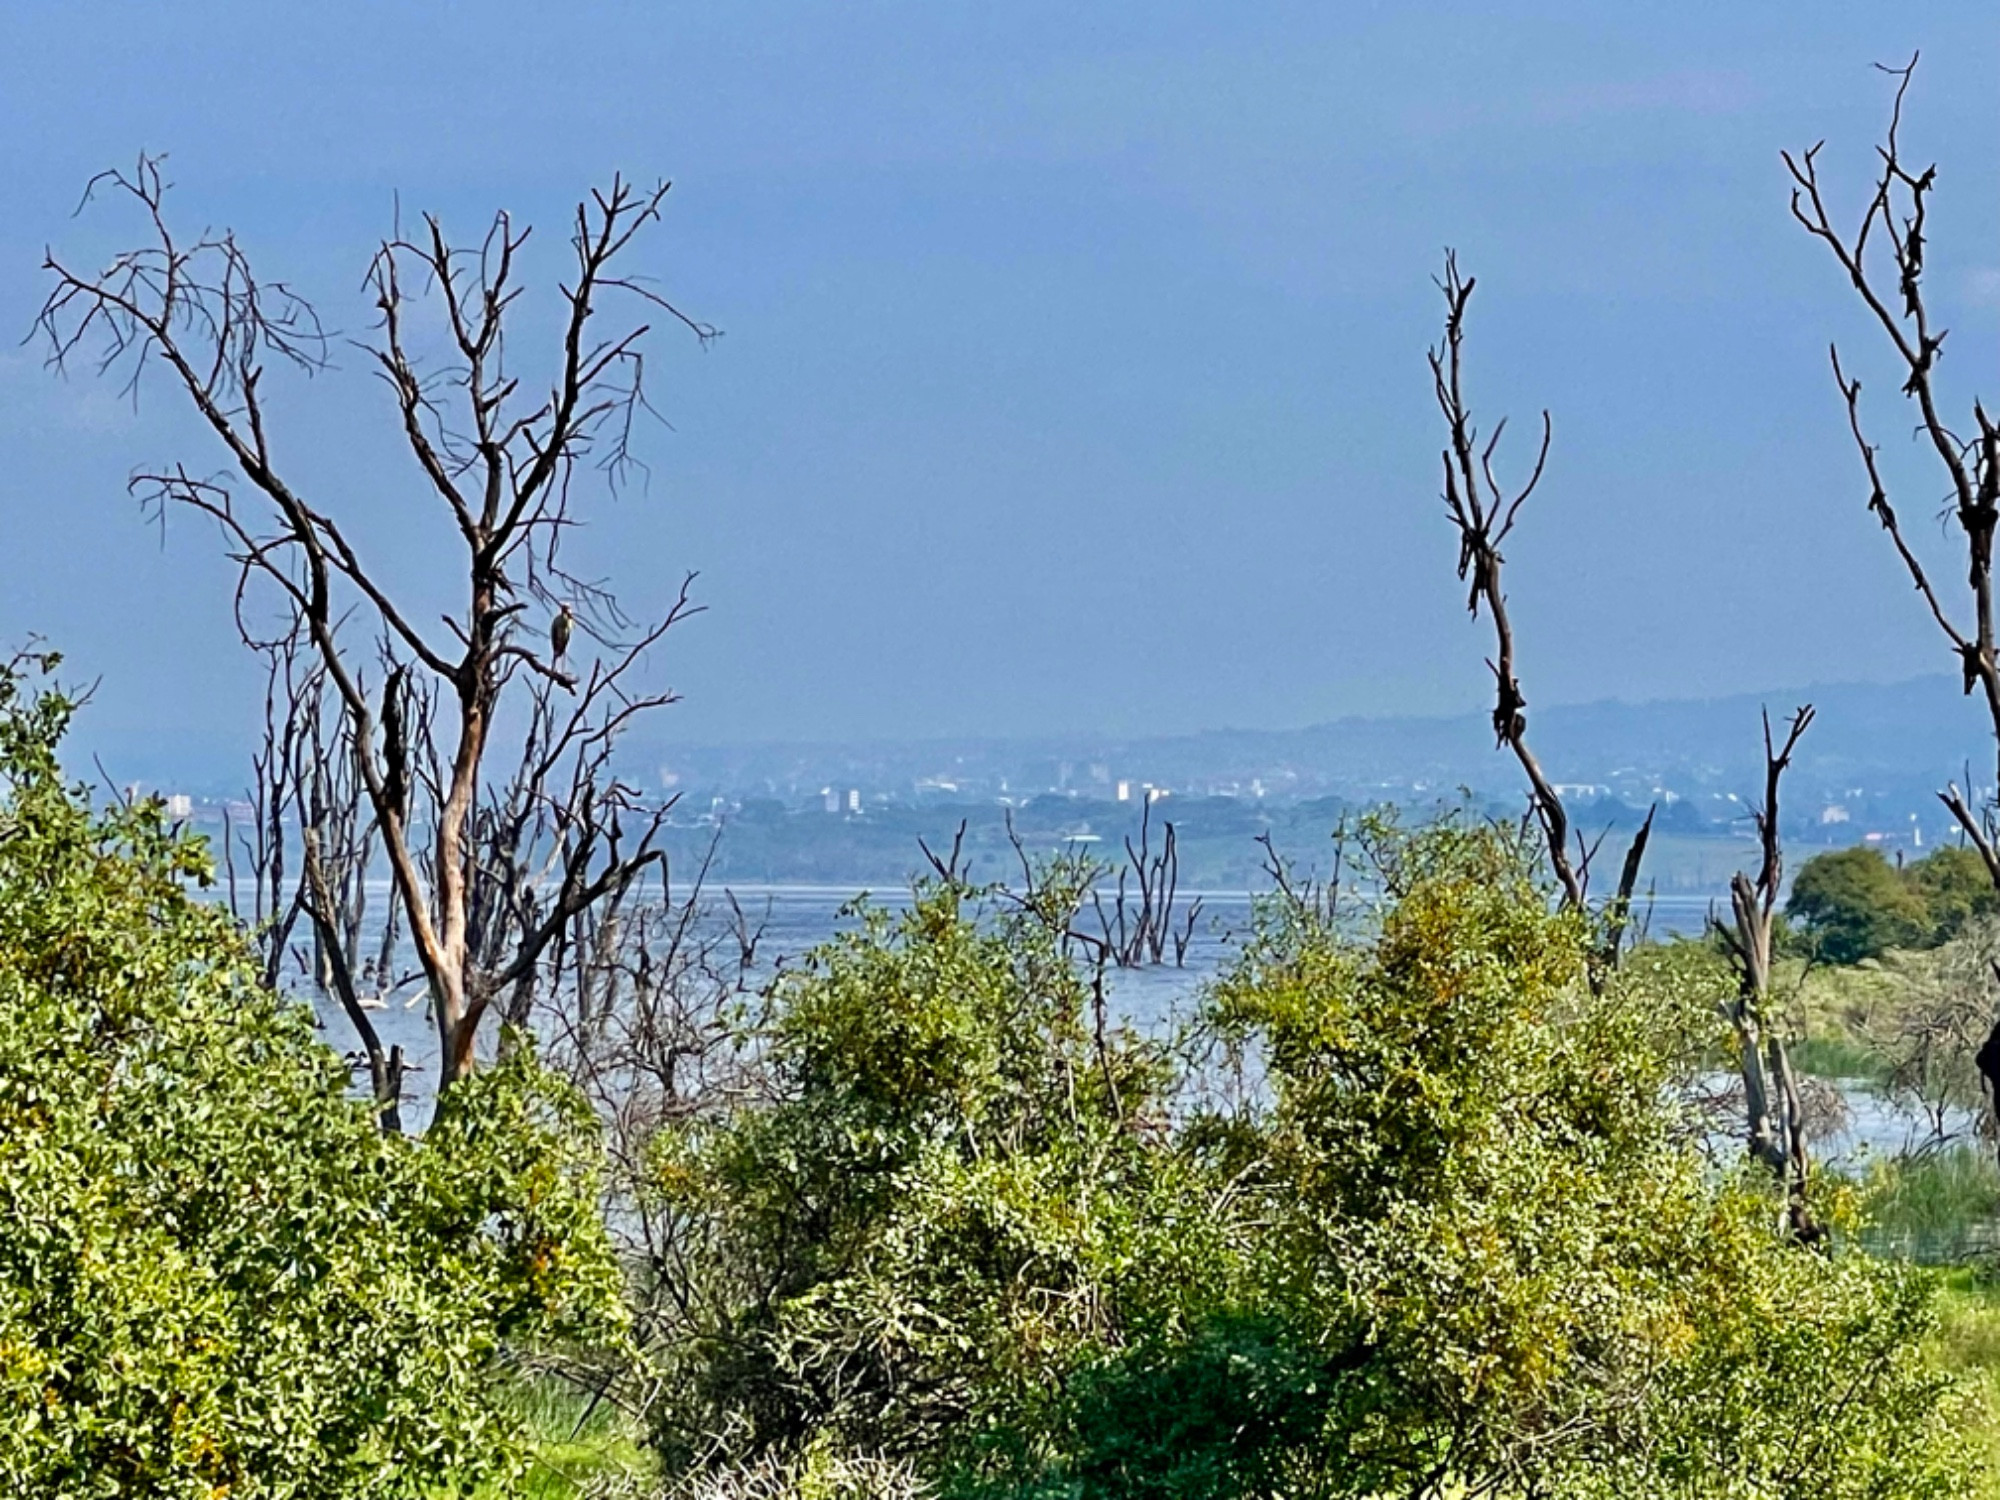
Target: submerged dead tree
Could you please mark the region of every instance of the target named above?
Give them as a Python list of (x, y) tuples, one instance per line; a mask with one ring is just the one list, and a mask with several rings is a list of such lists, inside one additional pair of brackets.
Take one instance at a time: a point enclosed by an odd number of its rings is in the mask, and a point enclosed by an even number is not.
[[(1854, 229), (1840, 229), (1827, 205), (1817, 166), (1823, 142), (1783, 159), (1794, 183), (1789, 204), (1794, 219), (1830, 253), (1887, 343), (1898, 371), (1902, 395), (1915, 409), (1919, 442), (1933, 453), (1947, 484), (1947, 511), (1964, 547), (1965, 597), (1955, 609), (1912, 545), (1888, 494), (1876, 447), (1865, 434), (1861, 410), (1862, 381), (1848, 374), (1835, 344), (1828, 351), (1851, 434), (1869, 485), (1868, 511), (1877, 519), (1953, 657), (1966, 696), (1978, 695), (1986, 708), (2000, 769), (2000, 656), (1996, 656), (1993, 541), (2000, 522), (2000, 427), (1975, 397), (1968, 427), (1948, 417), (1935, 380), (1949, 330), (1939, 325), (1927, 295), (1928, 210), (1938, 177), (1935, 163), (1918, 169), (1905, 162), (1900, 138), (1904, 105), (1917, 63), (1915, 56), (1905, 67), (1880, 69), (1897, 81), (1886, 136), (1877, 151), (1880, 166)], [(1939, 798), (2000, 889), (2000, 830), (1993, 792), (1949, 782)], [(1996, 1019), (1974, 1058), (1996, 1110), (2000, 1114), (2000, 1019)]]
[(1778, 821), (1780, 783), (1799, 741), (1814, 718), (1814, 707), (1805, 704), (1791, 718), (1782, 745), (1775, 743), (1768, 711), (1763, 718), (1764, 774), (1763, 802), (1754, 817), (1762, 857), (1755, 877), (1738, 870), (1731, 879), (1731, 921), (1710, 920), (1729, 957), (1737, 978), (1736, 994), (1722, 1007), (1735, 1038), (1745, 1103), (1749, 1155), (1770, 1170), (1785, 1192), (1790, 1230), (1803, 1241), (1814, 1242), (1824, 1235), (1809, 1205), (1809, 1156), (1804, 1102), (1773, 1001), (1772, 977), (1774, 922), (1784, 874)]
[[(453, 241), (434, 217), (381, 243), (365, 278), (378, 321), (360, 348), (391, 396), (390, 420), (413, 464), (415, 499), (428, 500), (450, 541), (429, 565), (407, 531), (376, 552), (278, 451), (265, 390), (272, 364), (311, 374), (328, 369), (331, 340), (310, 304), (282, 282), (263, 282), (230, 232), (181, 239), (169, 224), (160, 160), (142, 157), (134, 171), (104, 174), (91, 185), (137, 211), (144, 237), (92, 274), (47, 257), (54, 285), (39, 316), (52, 365), (120, 372), (135, 393), (150, 367), (161, 367), (221, 448), (224, 472), (177, 462), (138, 473), (133, 491), (159, 514), (186, 508), (217, 523), (237, 572), (236, 615), (246, 642), (260, 643), (257, 590), (268, 590), (314, 668), (298, 680), (326, 689), (338, 716), (317, 774), (352, 774), (366, 801), (362, 846), (378, 848), (430, 999), (440, 1047), (440, 1090), (471, 1072), (483, 1022), (496, 1008), (521, 1013), (519, 997), (581, 913), (624, 892), (663, 856), (655, 843), (665, 812), (611, 774), (611, 746), (629, 722), (672, 698), (640, 683), (646, 655), (691, 608), (686, 584), (651, 620), (632, 619), (609, 590), (564, 568), (574, 495), (593, 469), (614, 485), (635, 465), (629, 443), (644, 413), (648, 310), (709, 339), (713, 334), (620, 267), (634, 241), (660, 218), (668, 186), (639, 189), (619, 178), (581, 203), (573, 219), (551, 358), (542, 377), (527, 376), (507, 341), (522, 288), (517, 261), (529, 235), (503, 212), (469, 245)], [(343, 952), (334, 880), (332, 844), (323, 832), (290, 898), (319, 934), (324, 954)], [(418, 600), (438, 593), (461, 602), (435, 626)], [(622, 301), (636, 316), (606, 331), (603, 310)], [(306, 789), (293, 766), (284, 796), (296, 800)], [(308, 700), (278, 705), (288, 725)]]
[(1174, 965), (1183, 966), (1204, 904), (1199, 895), (1176, 917), (1179, 878), (1177, 832), (1172, 820), (1163, 821), (1163, 846), (1156, 852), (1151, 845), (1151, 795), (1142, 802), (1141, 830), (1136, 846), (1128, 834), (1124, 842), (1126, 862), (1116, 869), (1111, 901), (1106, 905), (1102, 869), (1089, 888), (1107, 953), (1119, 968), (1165, 964), (1170, 945)]
[[(1545, 409), (1534, 464), (1525, 482), (1511, 491), (1496, 476), (1493, 462), (1507, 423), (1503, 417), (1483, 443), (1464, 392), (1464, 322), (1476, 279), (1461, 275), (1455, 253), (1447, 251), (1440, 286), (1446, 305), (1444, 342), (1428, 352), (1436, 399), (1450, 436), (1442, 455), (1445, 508), (1459, 535), (1458, 577), (1468, 585), (1467, 608), (1475, 620), (1484, 610), (1495, 632), (1495, 655), (1486, 661), (1496, 684), (1492, 719), (1497, 746), (1511, 752), (1529, 783), (1531, 807), (1565, 905), (1587, 911), (1591, 864), (1604, 835), (1590, 843), (1573, 827), (1566, 807), (1529, 743), (1527, 701), (1517, 673), (1515, 637), (1503, 583), (1503, 545), (1512, 533), (1521, 510), (1544, 476), (1552, 439), (1552, 423)], [(1598, 974), (1616, 967), (1630, 922), (1631, 904), (1654, 818), (1650, 808), (1626, 852), (1615, 894), (1601, 911), (1603, 930), (1594, 971)]]

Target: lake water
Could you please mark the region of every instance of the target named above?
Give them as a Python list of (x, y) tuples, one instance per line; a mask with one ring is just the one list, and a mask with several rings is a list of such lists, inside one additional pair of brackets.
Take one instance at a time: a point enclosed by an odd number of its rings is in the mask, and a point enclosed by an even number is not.
[[(1235, 950), (1251, 919), (1252, 901), (1247, 893), (1198, 893), (1203, 903), (1182, 965), (1165, 964), (1113, 971), (1106, 991), (1118, 1018), (1149, 1029), (1181, 1013)], [(870, 893), (851, 888), (814, 886), (740, 886), (730, 888), (751, 923), (763, 929), (757, 950), (759, 975), (767, 977), (781, 965), (793, 966), (808, 952), (841, 932), (857, 929), (861, 922), (850, 910), (859, 898), (894, 912), (907, 907), (908, 892)], [(413, 1121), (425, 1118), (435, 1076), (437, 1042), (421, 984), (412, 984), (371, 1017), (384, 1045), (403, 1047), (409, 1072), (407, 1083), (414, 1107), (405, 1111)], [(316, 1005), (327, 1041), (346, 1052), (358, 1051), (359, 1039), (337, 1004)], [(709, 918), (721, 932), (722, 916)]]
[[(1246, 892), (1195, 892), (1203, 904), (1183, 963), (1112, 970), (1107, 995), (1116, 1018), (1147, 1030), (1189, 1014), (1202, 988), (1233, 956), (1252, 921), (1252, 897)], [(860, 925), (849, 909), (863, 896), (885, 909), (900, 910), (908, 904), (908, 892), (865, 893), (854, 888), (788, 885), (732, 887), (733, 894), (753, 923), (762, 923), (757, 966), (767, 976), (781, 963), (789, 965), (836, 934)], [(1850, 1080), (1839, 1085), (1846, 1106), (1841, 1127), (1814, 1145), (1819, 1159), (1853, 1165), (1869, 1155), (1891, 1155), (1918, 1147), (1932, 1134), (1929, 1120), (1884, 1098), (1861, 1083)], [(415, 1125), (427, 1118), (436, 1074), (437, 1042), (420, 984), (408, 988), (371, 1017), (385, 1045), (401, 1045), (408, 1061), (406, 1119)], [(1658, 900), (1651, 913), (1654, 934), (1698, 931), (1709, 909), (1708, 897), (1682, 897)], [(327, 1041), (346, 1052), (358, 1051), (358, 1039), (336, 1005), (318, 1006)], [(1955, 1113), (1946, 1120), (1948, 1130), (1970, 1134), (1971, 1119)]]

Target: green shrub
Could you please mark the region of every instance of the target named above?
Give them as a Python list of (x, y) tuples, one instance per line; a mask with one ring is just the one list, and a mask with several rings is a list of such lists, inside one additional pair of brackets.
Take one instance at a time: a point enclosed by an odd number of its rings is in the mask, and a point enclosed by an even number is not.
[(1803, 926), (1826, 960), (1845, 964), (1879, 956), (1891, 948), (1915, 946), (1929, 941), (1936, 925), (1920, 891), (1872, 847), (1859, 846), (1813, 856), (1798, 870), (1786, 907), (1787, 915)]
[(1924, 902), (1931, 926), (1930, 942), (1945, 942), (1961, 933), (1974, 918), (1990, 914), (2000, 907), (2000, 897), (1982, 858), (1973, 849), (1947, 845), (1906, 867), (1905, 873)]
[(167, 829), (156, 803), (99, 810), (62, 780), (55, 753), (69, 710), (58, 696), (29, 694), (13, 670), (0, 671), (0, 1225), (0, 1491), (44, 1500), (120, 1496), (310, 1500), (429, 1495), (508, 1473), (517, 1460), (496, 1402), (495, 1354), (503, 1341), (609, 1330), (617, 1280), (594, 1204), (592, 1123), (522, 1055), (453, 1092), (443, 1116), (423, 1142), (382, 1135), (304, 1008), (260, 989), (227, 913), (189, 897), (187, 883), (208, 878), (204, 850)]
[(1227, 1295), (1225, 1220), (1213, 1213), (1198, 1163), (1173, 1143), (1166, 1089), (1172, 1078), (1163, 1049), (1111, 1028), (1100, 1036), (1087, 982), (1062, 953), (1062, 915), (977, 912), (975, 894), (949, 882), (928, 887), (899, 919), (872, 910), (862, 931), (832, 943), (778, 988), (770, 1020), (744, 1043), (762, 1051), (771, 1097), (712, 1125), (695, 1124), (661, 1145), (660, 1185), (695, 1225), (690, 1305), (709, 1310), (660, 1354), (673, 1379), (658, 1409), (660, 1443), (674, 1467), (743, 1462), (793, 1464), (813, 1450), (919, 1462), (935, 1474), (950, 1461), (1003, 1468), (1034, 1449), (1071, 1372), (1140, 1329), (1176, 1319), (1184, 1304)]
[[(1266, 1060), (1271, 1096), (1255, 1118), (1266, 1162), (1246, 1211), (1261, 1225), (1249, 1287), (1258, 1340), (1233, 1348), (1230, 1400), (1216, 1399), (1212, 1380), (1143, 1381), (1145, 1422), (1119, 1425), (1110, 1448), (1079, 1420), (1061, 1472), (1080, 1479), (1149, 1430), (1162, 1461), (1081, 1493), (1126, 1496), (1473, 1494), (1558, 1497), (1942, 1496), (1966, 1493), (1966, 1453), (1951, 1427), (1958, 1397), (1922, 1353), (1931, 1318), (1928, 1282), (1860, 1255), (1824, 1256), (1786, 1239), (1774, 1195), (1760, 1177), (1718, 1182), (1693, 1147), (1673, 1089), (1705, 990), (1668, 967), (1642, 968), (1596, 994), (1587, 983), (1588, 924), (1549, 903), (1512, 832), (1450, 823), (1411, 834), (1377, 825), (1371, 850), (1386, 899), (1378, 925), (1357, 940), (1303, 906), (1280, 907), (1214, 999), (1217, 1026)], [(1188, 1375), (1215, 1366), (1215, 1353), (1190, 1339), (1178, 1351)]]
[(685, 1303), (713, 1310), (668, 1347), (659, 1439), (676, 1470), (803, 1486), (812, 1465), (887, 1461), (953, 1500), (1368, 1500), (1385, 1495), (1742, 1500), (1764, 1496), (1939, 1500), (1968, 1492), (1955, 1386), (1926, 1362), (1930, 1283), (1856, 1253), (1823, 1254), (1786, 1238), (1778, 1199), (1762, 1178), (1717, 1179), (1676, 1091), (1710, 1015), (1711, 976), (1686, 964), (1645, 963), (1593, 992), (1589, 923), (1550, 904), (1515, 833), (1456, 822), (1410, 834), (1375, 824), (1369, 848), (1384, 902), (1359, 933), (1302, 901), (1272, 904), (1240, 964), (1213, 988), (1204, 1070), (1175, 1075), (1167, 1052), (1112, 1033), (1097, 1047), (1088, 981), (1063, 954), (1061, 912), (981, 919), (959, 887), (931, 887), (901, 919), (875, 914), (780, 987), (769, 1024), (743, 1039), (768, 1064), (765, 1102), (665, 1137), (658, 1180), (695, 1233)]
[(1803, 928), (1807, 946), (1832, 963), (1848, 964), (1879, 956), (1894, 948), (1929, 948), (1956, 938), (1975, 918), (1994, 912), (2000, 901), (1983, 861), (1973, 850), (1948, 845), (1906, 865), (1892, 866), (1876, 848), (1858, 846), (1813, 856), (1799, 869), (1785, 910)]

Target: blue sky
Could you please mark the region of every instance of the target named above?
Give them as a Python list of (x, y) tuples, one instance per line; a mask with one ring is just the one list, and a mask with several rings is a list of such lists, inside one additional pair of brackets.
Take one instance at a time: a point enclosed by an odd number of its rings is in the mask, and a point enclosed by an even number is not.
[[(0, 16), (0, 326), (25, 334), (41, 296), (43, 246), (89, 261), (120, 238), (116, 215), (70, 216), (85, 179), (144, 150), (169, 151), (182, 223), (233, 225), (265, 274), (295, 281), (342, 328), (366, 325), (359, 277), (399, 198), (470, 233), (498, 206), (540, 223), (548, 270), (574, 196), (616, 170), (676, 183), (643, 267), (725, 337), (659, 345), (650, 488), (595, 505), (585, 552), (642, 604), (695, 568), (707, 612), (674, 638), (657, 671), (687, 696), (664, 733), (696, 739), (1175, 730), (1304, 724), (1348, 713), (1462, 710), (1485, 700), (1484, 631), (1467, 623), (1436, 494), (1438, 429), (1423, 358), (1439, 312), (1430, 279), (1448, 243), (1480, 279), (1472, 333), (1476, 406), (1488, 417), (1553, 409), (1551, 474), (1509, 552), (1530, 703), (1696, 695), (1949, 669), (1872, 525), (1824, 357), (1832, 335), (1851, 348), (1911, 516), (1937, 498), (1885, 364), (1823, 254), (1789, 223), (1779, 150), (1826, 137), (1825, 169), (1853, 203), (1889, 96), (1870, 64), (1924, 49), (1908, 145), (1941, 163), (1932, 266), (1954, 395), (1991, 392), (2000, 308), (2000, 164), (1991, 76), (2000, 12), (1967, 4), (1679, 5), (675, 4), (11, 4)], [(123, 491), (132, 468), (165, 458), (218, 462), (159, 386), (131, 407), (84, 375), (56, 381), (30, 343), (0, 355), (0, 639), (43, 633), (100, 683), (91, 734), (246, 735), (256, 674), (233, 640), (218, 546), (192, 523), (149, 530)], [(304, 484), (417, 579), (435, 520), (358, 359), (277, 399), (280, 449)]]

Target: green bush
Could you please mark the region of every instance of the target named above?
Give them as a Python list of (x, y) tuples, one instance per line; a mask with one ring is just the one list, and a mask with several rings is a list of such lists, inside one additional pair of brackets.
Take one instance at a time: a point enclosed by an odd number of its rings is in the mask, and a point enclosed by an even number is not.
[(1644, 965), (1595, 994), (1586, 981), (1587, 924), (1548, 903), (1512, 833), (1448, 824), (1409, 835), (1378, 827), (1372, 852), (1388, 899), (1377, 929), (1356, 942), (1305, 909), (1285, 911), (1216, 994), (1218, 1021), (1270, 1059), (1264, 1297), (1292, 1323), (1292, 1346), (1316, 1351), (1325, 1426), (1294, 1454), (1285, 1494), (1487, 1493), (1511, 1496), (1945, 1496), (1965, 1493), (1965, 1460), (1950, 1428), (1951, 1385), (1920, 1352), (1930, 1321), (1927, 1283), (1859, 1255), (1823, 1256), (1786, 1239), (1773, 1193), (1761, 1178), (1717, 1182), (1691, 1143), (1673, 1086), (1704, 986)]
[(1823, 957), (1835, 963), (1851, 963), (1880, 955), (1892, 947), (1912, 947), (1927, 941), (1934, 923), (1920, 893), (1874, 847), (1858, 846), (1812, 857), (1798, 870), (1787, 904), (1787, 914), (1803, 926)]
[(594, 1204), (592, 1123), (522, 1055), (463, 1087), (424, 1141), (383, 1136), (303, 1007), (261, 989), (226, 912), (191, 898), (186, 886), (209, 875), (203, 849), (166, 828), (156, 803), (99, 810), (62, 779), (55, 755), (68, 707), (0, 670), (0, 1225), (0, 1492), (48, 1500), (122, 1496), (321, 1500), (436, 1494), (508, 1474), (517, 1461), (498, 1402), (495, 1356), (503, 1341), (611, 1331), (618, 1281)]
[(1813, 856), (1797, 872), (1785, 911), (1803, 927), (1809, 945), (1830, 962), (1846, 964), (1880, 956), (1892, 948), (1932, 948), (1958, 935), (1973, 918), (1992, 912), (2000, 901), (1983, 861), (1972, 850), (1947, 846), (1905, 866), (1893, 866), (1876, 848), (1858, 846)]
[(1974, 918), (1990, 914), (2000, 907), (2000, 897), (1982, 858), (1972, 849), (1956, 846), (1944, 846), (1906, 868), (1905, 873), (1925, 903), (1931, 929), (1929, 942), (1941, 944), (1960, 934)]
[(955, 1500), (1218, 1500), (1480, 1494), (1524, 1500), (1786, 1496), (1936, 1500), (1968, 1492), (1955, 1386), (1925, 1361), (1930, 1283), (1856, 1253), (1823, 1254), (1787, 1239), (1776, 1195), (1759, 1176), (1717, 1180), (1676, 1097), (1693, 1041), (1712, 1023), (1704, 977), (1649, 963), (1594, 993), (1588, 923), (1551, 905), (1514, 833), (1453, 822), (1411, 835), (1377, 824), (1369, 847), (1385, 901), (1360, 932), (1301, 902), (1278, 902), (1209, 1005), (1214, 1053), (1176, 1075), (1166, 1051), (1114, 1033), (1096, 1046), (1089, 985), (1062, 953), (1060, 913), (981, 919), (957, 887), (933, 887), (899, 920), (876, 914), (780, 988), (769, 1024), (743, 1039), (769, 1064), (766, 1102), (668, 1138), (657, 1168), (701, 1252), (684, 1301), (716, 1311), (663, 1355), (673, 1375), (658, 1431), (674, 1467), (711, 1476), (801, 1475), (827, 1464), (888, 1461)]
[(862, 931), (831, 944), (777, 988), (770, 1020), (744, 1041), (763, 1055), (769, 1100), (660, 1140), (660, 1189), (693, 1224), (688, 1306), (706, 1309), (659, 1356), (671, 1379), (657, 1411), (660, 1443), (672, 1466), (795, 1464), (814, 1451), (923, 1462), (933, 1474), (950, 1462), (1004, 1467), (1032, 1448), (1070, 1373), (1133, 1329), (1173, 1318), (1181, 1302), (1226, 1295), (1217, 1220), (1194, 1163), (1172, 1145), (1166, 1088), (1172, 1077), (1163, 1050), (1114, 1029), (1099, 1033), (1088, 984), (1062, 953), (1062, 920), (1028, 911), (980, 915), (974, 893), (949, 882), (928, 887), (899, 919), (871, 910)]

